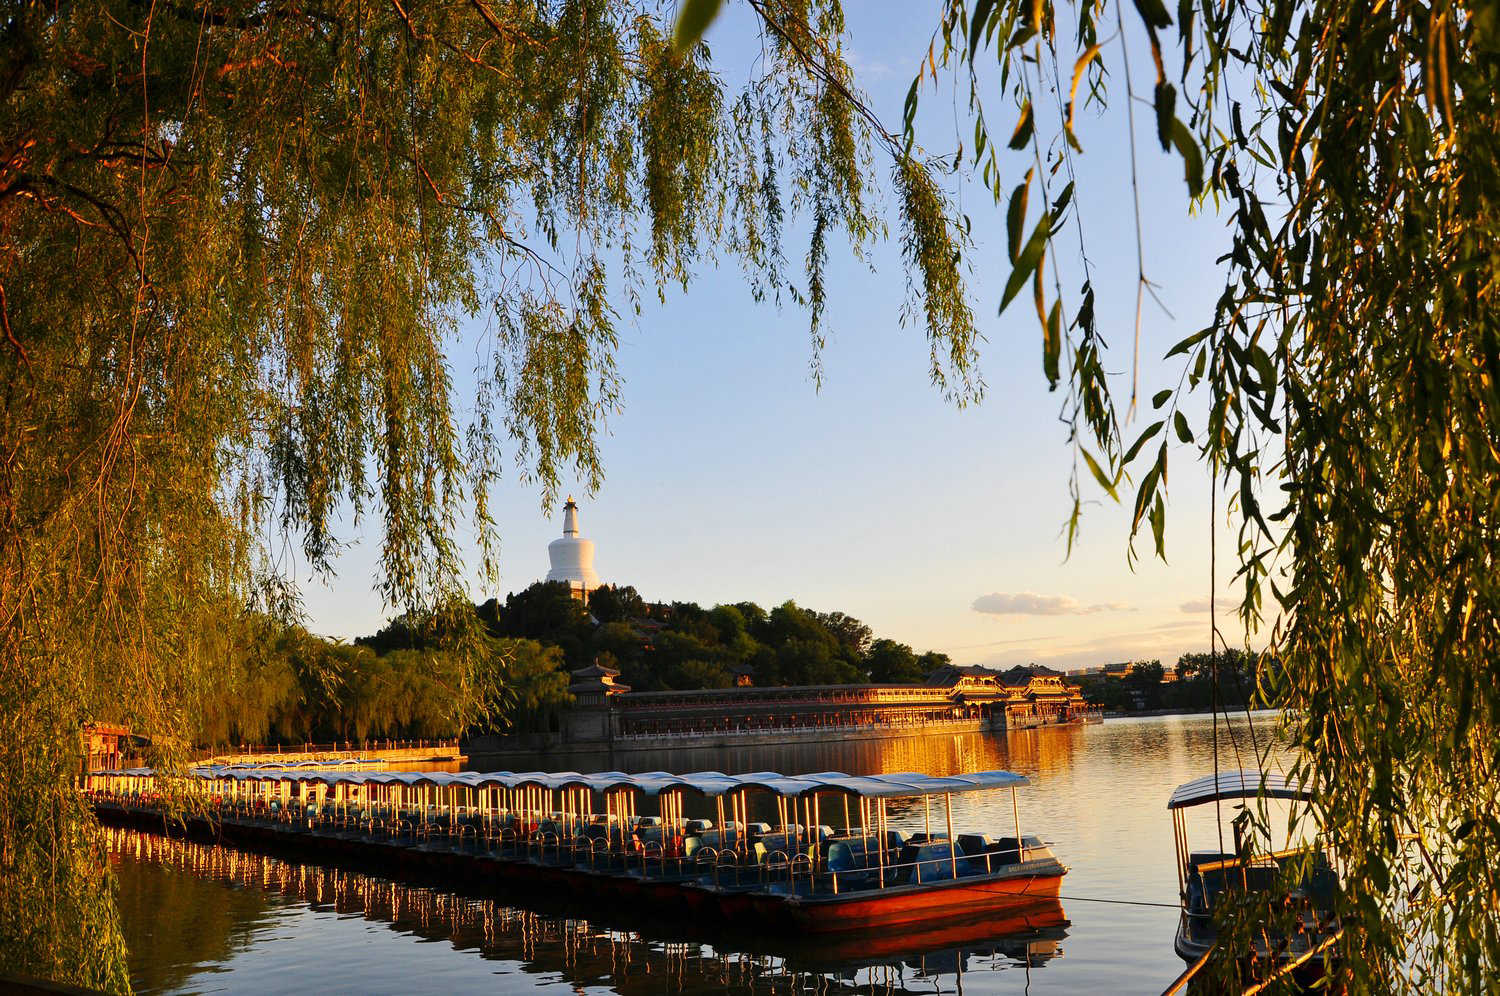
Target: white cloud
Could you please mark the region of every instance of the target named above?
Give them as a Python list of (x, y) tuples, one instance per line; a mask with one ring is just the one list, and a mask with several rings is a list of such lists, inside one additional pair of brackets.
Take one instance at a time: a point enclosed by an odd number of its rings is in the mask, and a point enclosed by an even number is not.
[(1061, 670), (1068, 670), (1127, 660), (1145, 660), (1158, 659), (1168, 668), (1173, 667), (1181, 653), (1202, 649), (1205, 641), (1182, 634), (1146, 630), (1118, 632), (1103, 636), (1065, 641), (1048, 645), (1038, 642), (1032, 645), (1000, 650), (972, 662), (1003, 670), (1016, 664), (1039, 663)]
[(867, 84), (887, 78), (893, 74), (893, 69), (884, 62), (879, 60), (867, 61), (863, 58), (859, 50), (850, 44), (842, 53), (845, 61), (852, 71), (855, 78)]
[(1210, 600), (1208, 596), (1202, 596), (1185, 602), (1180, 605), (1180, 611), (1184, 613), (1206, 613), (1210, 611)]
[(1084, 606), (1071, 597), (1062, 595), (1046, 595), (1029, 592), (1005, 593), (996, 592), (976, 598), (972, 604), (973, 611), (993, 616), (1028, 615), (1054, 616), (1059, 615), (1082, 615), (1108, 611), (1131, 611), (1132, 607), (1124, 603), (1103, 603)]
[(1205, 621), (1193, 619), (1194, 620), (1177, 620), (1159, 624), (1151, 628), (1158, 631), (1177, 630), (1193, 630), (1205, 627)]

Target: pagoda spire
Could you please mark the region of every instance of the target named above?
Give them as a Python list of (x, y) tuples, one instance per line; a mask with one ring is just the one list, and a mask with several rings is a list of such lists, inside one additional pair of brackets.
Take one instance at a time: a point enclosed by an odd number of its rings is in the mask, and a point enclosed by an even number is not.
[(587, 594), (600, 586), (600, 581), (593, 568), (594, 542), (582, 537), (578, 521), (578, 506), (570, 494), (564, 509), (563, 535), (549, 544), (548, 550), (551, 568), (545, 579), (549, 582), (560, 581), (568, 584), (575, 597), (586, 600)]

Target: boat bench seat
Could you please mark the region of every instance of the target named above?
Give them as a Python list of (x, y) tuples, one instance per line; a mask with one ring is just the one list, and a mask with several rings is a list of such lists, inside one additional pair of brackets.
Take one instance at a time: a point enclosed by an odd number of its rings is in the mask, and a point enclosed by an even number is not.
[(961, 853), (971, 857), (981, 856), (989, 852), (997, 842), (987, 834), (961, 834), (956, 838)]
[(898, 855), (896, 874), (898, 883), (926, 883), (953, 879), (956, 871), (959, 878), (974, 872), (969, 859), (960, 855), (955, 862), (953, 845), (947, 840), (935, 840), (928, 843), (907, 844)]
[(1324, 910), (1332, 910), (1339, 887), (1338, 875), (1335, 869), (1324, 863), (1313, 867), (1305, 888), (1315, 909)]
[(811, 855), (816, 849), (804, 834), (779, 833), (766, 835), (757, 840), (753, 846), (757, 864), (767, 863), (773, 853), (780, 851), (785, 853), (789, 859), (797, 853), (805, 852)]
[(594, 823), (587, 826), (584, 830), (583, 836), (596, 840), (609, 842), (614, 846), (621, 846), (623, 842), (623, 835), (621, 829), (617, 826), (607, 826), (601, 823)]
[[(866, 837), (842, 838), (824, 842), (824, 870), (835, 875), (840, 889), (856, 889), (874, 885), (879, 882), (879, 870), (882, 864), (882, 859), (879, 837), (871, 835)], [(895, 865), (897, 850), (886, 851), (883, 862), (887, 866)], [(887, 871), (888, 881), (894, 881), (895, 872)]]
[(1270, 893), (1278, 889), (1279, 869), (1273, 864), (1211, 869), (1206, 872), (1193, 872), (1201, 877), (1206, 895), (1206, 907), (1212, 909), (1216, 904), (1217, 897), (1224, 892)]
[[(1041, 848), (1045, 846), (1041, 839), (1033, 836), (1023, 836), (1019, 841), (1013, 836), (996, 838), (985, 848), (983, 860), (987, 868), (994, 869), (1020, 862), (1024, 857), (1023, 850), (1027, 848)], [(959, 846), (963, 847), (963, 838), (961, 837)]]
[(741, 835), (739, 831), (730, 827), (722, 831), (718, 829), (705, 830), (698, 834), (687, 837), (684, 843), (684, 851), (685, 855), (691, 855), (701, 848), (712, 848), (719, 851), (726, 847), (732, 847), (740, 841)]
[(827, 842), (825, 852), (825, 867), (827, 871), (835, 873), (845, 873), (866, 870), (868, 853), (877, 846), (877, 842), (871, 838), (840, 840)]

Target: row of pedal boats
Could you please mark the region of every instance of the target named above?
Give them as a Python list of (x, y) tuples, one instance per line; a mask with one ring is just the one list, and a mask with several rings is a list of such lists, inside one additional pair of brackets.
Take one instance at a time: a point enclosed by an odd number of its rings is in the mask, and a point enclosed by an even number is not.
[[(305, 848), (579, 893), (596, 902), (661, 905), (693, 915), (820, 933), (916, 925), (1019, 911), (1055, 903), (1067, 870), (1041, 838), (1022, 834), (1017, 789), (1030, 784), (1024, 775), (999, 770), (939, 777), (912, 772), (856, 776), (834, 771), (787, 777), (779, 773), (369, 772), (335, 764), (285, 768), (223, 766), (196, 768), (188, 779), (166, 779), (150, 769), (90, 772), (83, 785), (102, 817), (160, 819), (166, 800), (187, 801), (191, 818), (224, 838), (267, 838)], [(1008, 790), (1012, 797), (1007, 827), (963, 833), (954, 827), (955, 796)]]

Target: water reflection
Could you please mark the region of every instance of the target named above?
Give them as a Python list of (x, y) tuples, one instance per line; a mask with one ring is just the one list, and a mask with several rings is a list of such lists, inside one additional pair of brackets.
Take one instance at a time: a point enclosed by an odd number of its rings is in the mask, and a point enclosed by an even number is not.
[[(145, 865), (159, 849), (150, 836), (110, 828), (106, 832), (119, 889), (117, 897), (120, 918), (125, 928), (132, 978), (154, 992), (181, 988), (205, 966), (224, 962), (250, 946), (257, 931), (268, 922), (268, 901), (264, 893), (255, 889), (226, 889), (220, 882), (204, 877), (193, 863), (181, 860)], [(224, 851), (226, 864), (248, 864), (250, 856)]]
[(574, 770), (586, 773), (613, 769), (629, 773), (662, 770), (678, 772), (714, 770), (732, 774), (771, 769), (788, 775), (838, 769), (855, 775), (915, 771), (934, 776), (998, 768), (1027, 772), (1042, 772), (1069, 768), (1075, 751), (1091, 728), (1078, 726), (1009, 731), (1004, 733), (936, 734), (876, 740), (832, 741), (709, 748), (674, 748), (664, 739), (662, 748), (613, 752), (555, 750), (506, 756), (503, 764), (468, 765), (477, 770)]
[(1019, 969), (1025, 974), (1062, 955), (1067, 922), (1059, 905), (1012, 918), (946, 922), (940, 929), (860, 934), (825, 940), (698, 935), (686, 940), (648, 929), (625, 927), (510, 906), (499, 900), (396, 882), (343, 869), (324, 867), (112, 827), (105, 831), (118, 873), (133, 983), (144, 993), (201, 988), (259, 990), (276, 982), (265, 966), (243, 956), (271, 937), (284, 946), (300, 936), (319, 956), (299, 961), (283, 946), (283, 969), (294, 963), (295, 986), (305, 990), (414, 991), (438, 988), (428, 972), (411, 970), (409, 961), (362, 958), (371, 925), (503, 965), (499, 973), (566, 982), (576, 990), (740, 993), (888, 993), (961, 991), (966, 975)]

